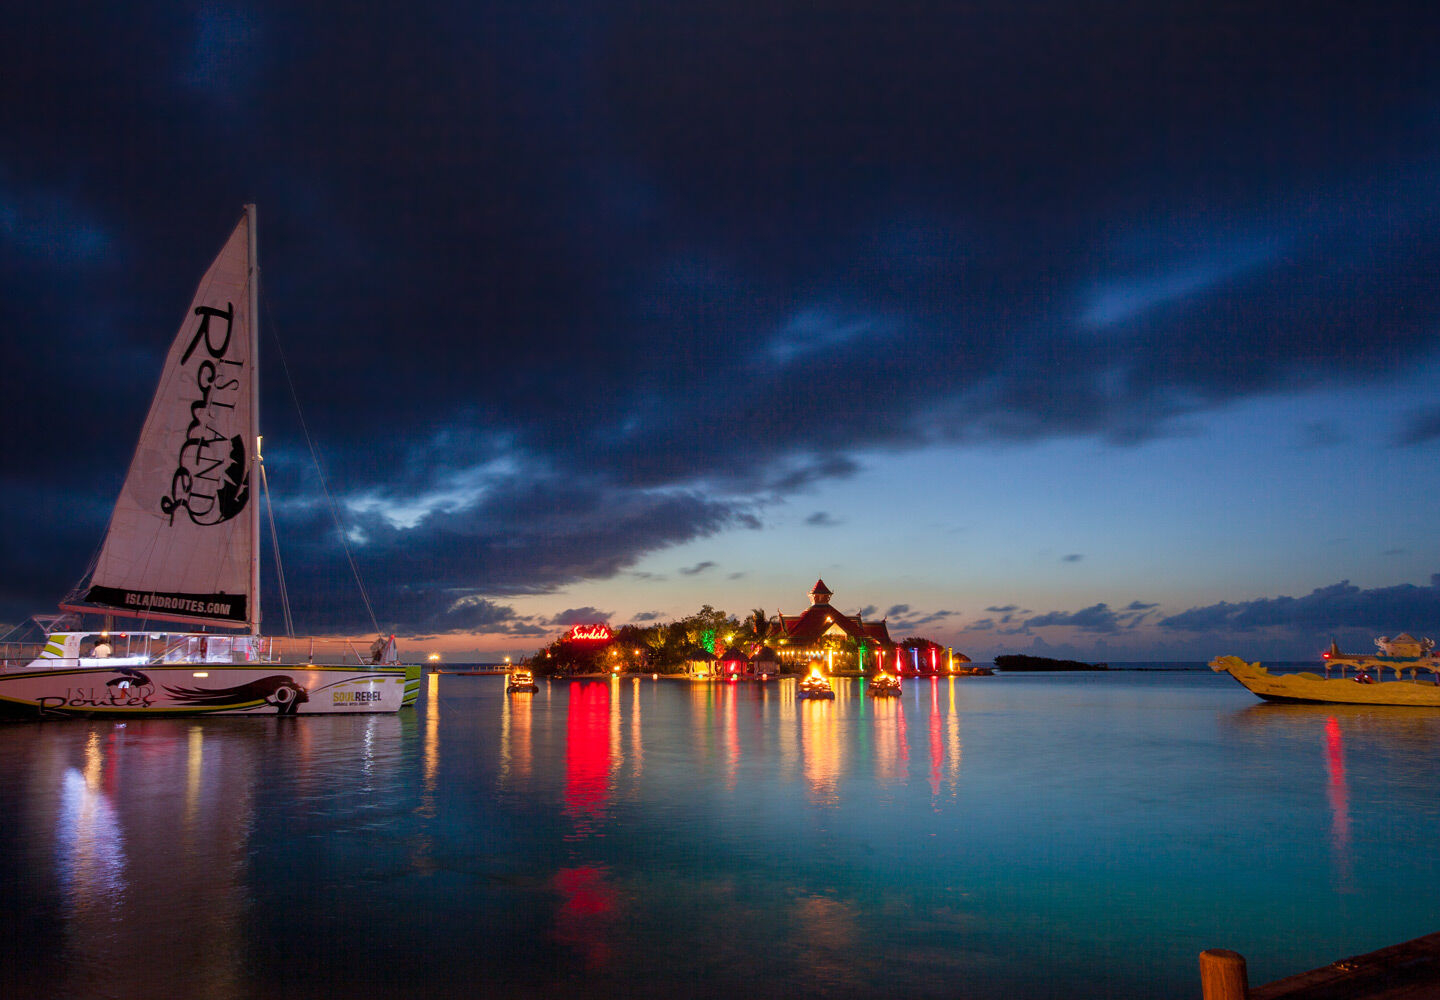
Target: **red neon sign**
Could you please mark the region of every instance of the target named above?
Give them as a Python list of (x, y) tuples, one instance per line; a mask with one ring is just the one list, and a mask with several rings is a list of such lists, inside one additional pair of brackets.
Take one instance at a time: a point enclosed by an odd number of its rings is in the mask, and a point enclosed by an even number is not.
[(593, 624), (577, 624), (572, 627), (567, 638), (571, 641), (609, 641), (614, 637), (608, 625), (601, 623)]

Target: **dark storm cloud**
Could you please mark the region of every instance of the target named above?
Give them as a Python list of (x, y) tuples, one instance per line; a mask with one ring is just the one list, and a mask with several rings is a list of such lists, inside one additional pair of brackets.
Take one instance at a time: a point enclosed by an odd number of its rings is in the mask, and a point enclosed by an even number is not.
[(1298, 598), (1282, 596), (1235, 603), (1226, 602), (1190, 609), (1179, 614), (1161, 618), (1158, 623), (1162, 628), (1186, 632), (1229, 631), (1245, 632), (1270, 628), (1296, 629), (1314, 632), (1344, 628), (1391, 633), (1402, 630), (1424, 634), (1440, 616), (1440, 574), (1434, 574), (1428, 587), (1405, 584), (1364, 590), (1346, 581), (1317, 589), (1308, 595)]
[(546, 624), (554, 626), (567, 626), (578, 624), (601, 622), (609, 622), (612, 613), (601, 611), (589, 606), (562, 611), (550, 618)]
[[(730, 507), (690, 492), (644, 493), (573, 479), (537, 477), (524, 484), (504, 479), (477, 501), (478, 507), (427, 513), (414, 527), (396, 526), (377, 508), (359, 517), (351, 512), (342, 518), (350, 546), (383, 628), (413, 622), (426, 631), (467, 630), (474, 617), (475, 599), (492, 595), (541, 593), (574, 580), (614, 576), (661, 538), (671, 544), (689, 539), (697, 529), (708, 533), (745, 520)], [(287, 565), (300, 568), (288, 585), (297, 618), (330, 622), (347, 613), (360, 613), (352, 601), (335, 602), (334, 593), (352, 593), (354, 585), (334, 522), (318, 505), (293, 505), (288, 510), (286, 535), (312, 539), (307, 547), (287, 555)], [(370, 628), (359, 620), (336, 623), (337, 628)], [(703, 573), (703, 564), (689, 570)]]
[(996, 630), (1005, 635), (1032, 635), (1036, 629), (1063, 627), (1074, 628), (1087, 633), (1103, 635), (1119, 633), (1124, 630), (1136, 628), (1148, 619), (1158, 605), (1135, 600), (1118, 611), (1103, 602), (1075, 611), (1054, 611), (1018, 619), (1015, 608), (990, 608), (991, 612), (1005, 612), (998, 622), (988, 618), (970, 627), (975, 629)]
[(1102, 602), (1089, 607), (1075, 612), (1052, 612), (1030, 618), (1025, 623), (1026, 629), (1060, 626), (1074, 627), (1086, 632), (1103, 633), (1119, 632), (1121, 625), (1121, 616)]
[[(0, 11), (0, 32), (23, 41), (0, 65), (0, 317), (16, 378), (0, 403), (7, 444), (6, 502), (3, 612), (50, 601), (62, 566), (77, 576), (96, 545), (179, 311), (246, 200), (259, 201), (266, 320), (282, 347), (380, 618), (414, 629), (524, 628), (502, 599), (616, 574), (652, 551), (734, 527), (761, 525), (769, 502), (858, 472), (867, 454), (938, 442), (1002, 442), (1084, 434), (1122, 445), (1173, 432), (1184, 418), (1253, 395), (1379, 377), (1434, 355), (1440, 316), (1434, 93), (1440, 92), (1432, 4), (1234, 4), (776, 3), (461, 5), (420, 2), (338, 18), (323, 5), (57, 3)], [(345, 560), (306, 483), (287, 486), (286, 524), (302, 538), (288, 558), (298, 616), (333, 624)], [(284, 380), (270, 379), (263, 402), (275, 478), (300, 466)], [(42, 516), (41, 483), (67, 482), (74, 520)], [(1434, 413), (1419, 413), (1395, 440), (1414, 446), (1436, 437)], [(102, 466), (75, 482), (73, 453), (69, 441)]]

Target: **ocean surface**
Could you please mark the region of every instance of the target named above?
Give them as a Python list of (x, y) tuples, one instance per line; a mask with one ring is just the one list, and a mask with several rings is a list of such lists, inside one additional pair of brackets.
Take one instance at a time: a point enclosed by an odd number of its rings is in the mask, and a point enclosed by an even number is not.
[(909, 680), (900, 700), (868, 699), (858, 681), (839, 681), (835, 702), (797, 701), (794, 682), (731, 685), (645, 679), (543, 682), (536, 696), (505, 696), (502, 676), (426, 676), (418, 709), (386, 716), (0, 724), (0, 996), (27, 997), (645, 997), (1198, 998), (1197, 952), (1228, 946), (1247, 956), (1252, 985), (1440, 930), (1440, 711), (1268, 705), (1208, 669)]

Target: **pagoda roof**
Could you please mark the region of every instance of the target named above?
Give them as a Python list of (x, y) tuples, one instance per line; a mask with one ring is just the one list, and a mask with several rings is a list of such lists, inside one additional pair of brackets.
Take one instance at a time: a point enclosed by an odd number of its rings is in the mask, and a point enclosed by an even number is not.
[(778, 615), (779, 619), (788, 640), (797, 643), (808, 643), (816, 641), (833, 626), (837, 626), (849, 636), (857, 639), (870, 638), (859, 616), (848, 616), (841, 614), (827, 604), (816, 604), (798, 616)]
[(893, 641), (889, 635), (886, 620), (861, 623), (866, 636), (886, 645), (894, 645)]
[(823, 579), (817, 579), (817, 582), (810, 592), (811, 595), (823, 594), (826, 596), (833, 596), (833, 592), (825, 585)]

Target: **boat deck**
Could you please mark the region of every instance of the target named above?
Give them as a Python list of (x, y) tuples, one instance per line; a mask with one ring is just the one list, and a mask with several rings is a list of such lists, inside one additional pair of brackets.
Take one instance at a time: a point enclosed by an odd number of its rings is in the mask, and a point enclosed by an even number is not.
[(1245, 995), (1246, 1000), (1432, 1000), (1440, 995), (1440, 933), (1435, 933), (1370, 953), (1339, 960), (1323, 967), (1252, 988)]
[(1250, 1000), (1418, 1000), (1440, 996), (1440, 932), (1364, 955), (1340, 960), (1322, 968), (1273, 982), (1250, 991)]

